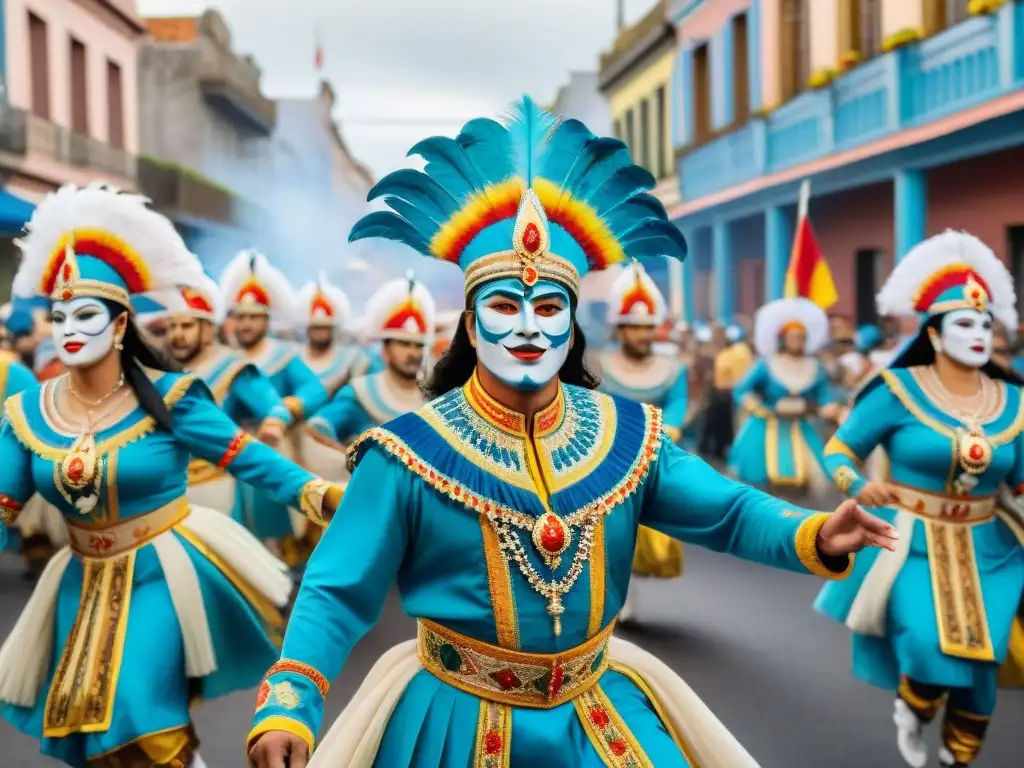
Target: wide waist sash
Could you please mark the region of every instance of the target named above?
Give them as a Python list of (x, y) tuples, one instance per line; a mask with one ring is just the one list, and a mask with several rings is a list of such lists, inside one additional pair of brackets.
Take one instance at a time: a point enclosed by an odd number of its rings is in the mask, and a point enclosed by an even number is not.
[(920, 517), (936, 522), (965, 525), (976, 525), (991, 520), (995, 515), (997, 495), (972, 498), (949, 496), (927, 492), (920, 489), (893, 483), (899, 498), (898, 507)]
[(190, 509), (186, 497), (181, 497), (153, 511), (108, 525), (86, 526), (67, 519), (70, 547), (78, 555), (92, 559), (104, 559), (113, 558), (138, 548), (177, 525), (189, 515)]
[(453, 631), (433, 622), (421, 619), (418, 623), (418, 656), (424, 667), (436, 677), (458, 689), (485, 700), (520, 707), (547, 709), (568, 702), (592, 688), (608, 667), (608, 643), (615, 625), (614, 621), (587, 642), (556, 654), (531, 653), (506, 649), (477, 640)]

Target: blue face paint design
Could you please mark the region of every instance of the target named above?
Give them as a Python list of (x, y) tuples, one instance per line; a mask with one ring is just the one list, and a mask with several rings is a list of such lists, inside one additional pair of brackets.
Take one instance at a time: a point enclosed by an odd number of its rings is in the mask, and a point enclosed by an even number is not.
[(568, 355), (573, 324), (569, 292), (557, 283), (542, 280), (530, 288), (517, 279), (509, 278), (492, 282), (482, 287), (475, 298), (474, 305), (478, 360), (489, 372), (508, 385), (521, 390), (537, 390), (556, 377)]

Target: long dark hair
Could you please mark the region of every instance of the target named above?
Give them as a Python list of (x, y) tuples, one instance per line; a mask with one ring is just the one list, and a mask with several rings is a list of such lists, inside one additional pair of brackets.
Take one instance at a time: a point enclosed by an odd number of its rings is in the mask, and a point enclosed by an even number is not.
[(136, 395), (140, 408), (155, 420), (160, 427), (168, 431), (173, 431), (173, 417), (162, 396), (146, 373), (144, 367), (166, 372), (178, 372), (180, 368), (169, 355), (160, 350), (148, 337), (147, 333), (138, 325), (132, 313), (128, 312), (124, 306), (114, 301), (102, 299), (114, 319), (127, 312), (127, 324), (122, 342), (123, 348), (119, 354), (126, 381)]
[[(454, 389), (462, 386), (469, 381), (477, 364), (477, 353), (470, 341), (466, 320), (468, 310), (465, 310), (459, 320), (456, 331), (448, 348), (435, 365), (423, 388), (427, 395), (432, 398), (438, 397)], [(565, 362), (559, 372), (559, 379), (564, 383), (596, 390), (601, 380), (591, 372), (586, 364), (586, 338), (581, 328), (574, 318), (573, 323), (573, 342)]]

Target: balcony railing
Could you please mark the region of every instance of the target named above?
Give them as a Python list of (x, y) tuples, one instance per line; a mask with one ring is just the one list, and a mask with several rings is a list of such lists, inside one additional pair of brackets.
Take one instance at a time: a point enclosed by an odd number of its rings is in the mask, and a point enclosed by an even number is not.
[(196, 173), (182, 167), (143, 156), (139, 161), (139, 188), (151, 201), (154, 208), (173, 220), (187, 222), (199, 221), (229, 225), (232, 221), (232, 195), (230, 191)]
[(26, 115), (27, 126), (26, 137), (26, 147), (29, 152), (37, 152), (51, 159), (77, 167), (92, 170), (135, 181), (137, 174), (135, 157), (125, 151), (83, 135), (68, 130), (49, 121), (34, 115)]
[(211, 101), (228, 109), (234, 118), (248, 123), (250, 128), (268, 136), (275, 127), (277, 114), (276, 103), (262, 95), (260, 88), (260, 72), (253, 63), (211, 43), (202, 47), (199, 65), (199, 80), (205, 96)]
[(27, 145), (27, 132), (25, 115), (23, 111), (7, 105), (0, 104), (0, 153), (22, 156), (26, 153)]
[(839, 77), (829, 87), (803, 93), (773, 112), (684, 155), (679, 161), (679, 174), (683, 199), (690, 202), (746, 182), (876, 140), (899, 130), (924, 125), (991, 99), (1020, 89), (1024, 84), (1024, 4), (1015, 2), (1004, 5), (997, 13), (969, 19), (933, 37), (880, 56)]

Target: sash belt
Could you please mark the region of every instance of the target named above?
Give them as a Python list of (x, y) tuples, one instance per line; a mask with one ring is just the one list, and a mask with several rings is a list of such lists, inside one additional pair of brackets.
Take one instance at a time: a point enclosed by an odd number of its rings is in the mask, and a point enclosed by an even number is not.
[(78, 555), (92, 559), (109, 559), (139, 548), (163, 533), (173, 528), (189, 515), (191, 509), (185, 497), (181, 497), (155, 510), (108, 525), (85, 526), (67, 517), (70, 548)]

